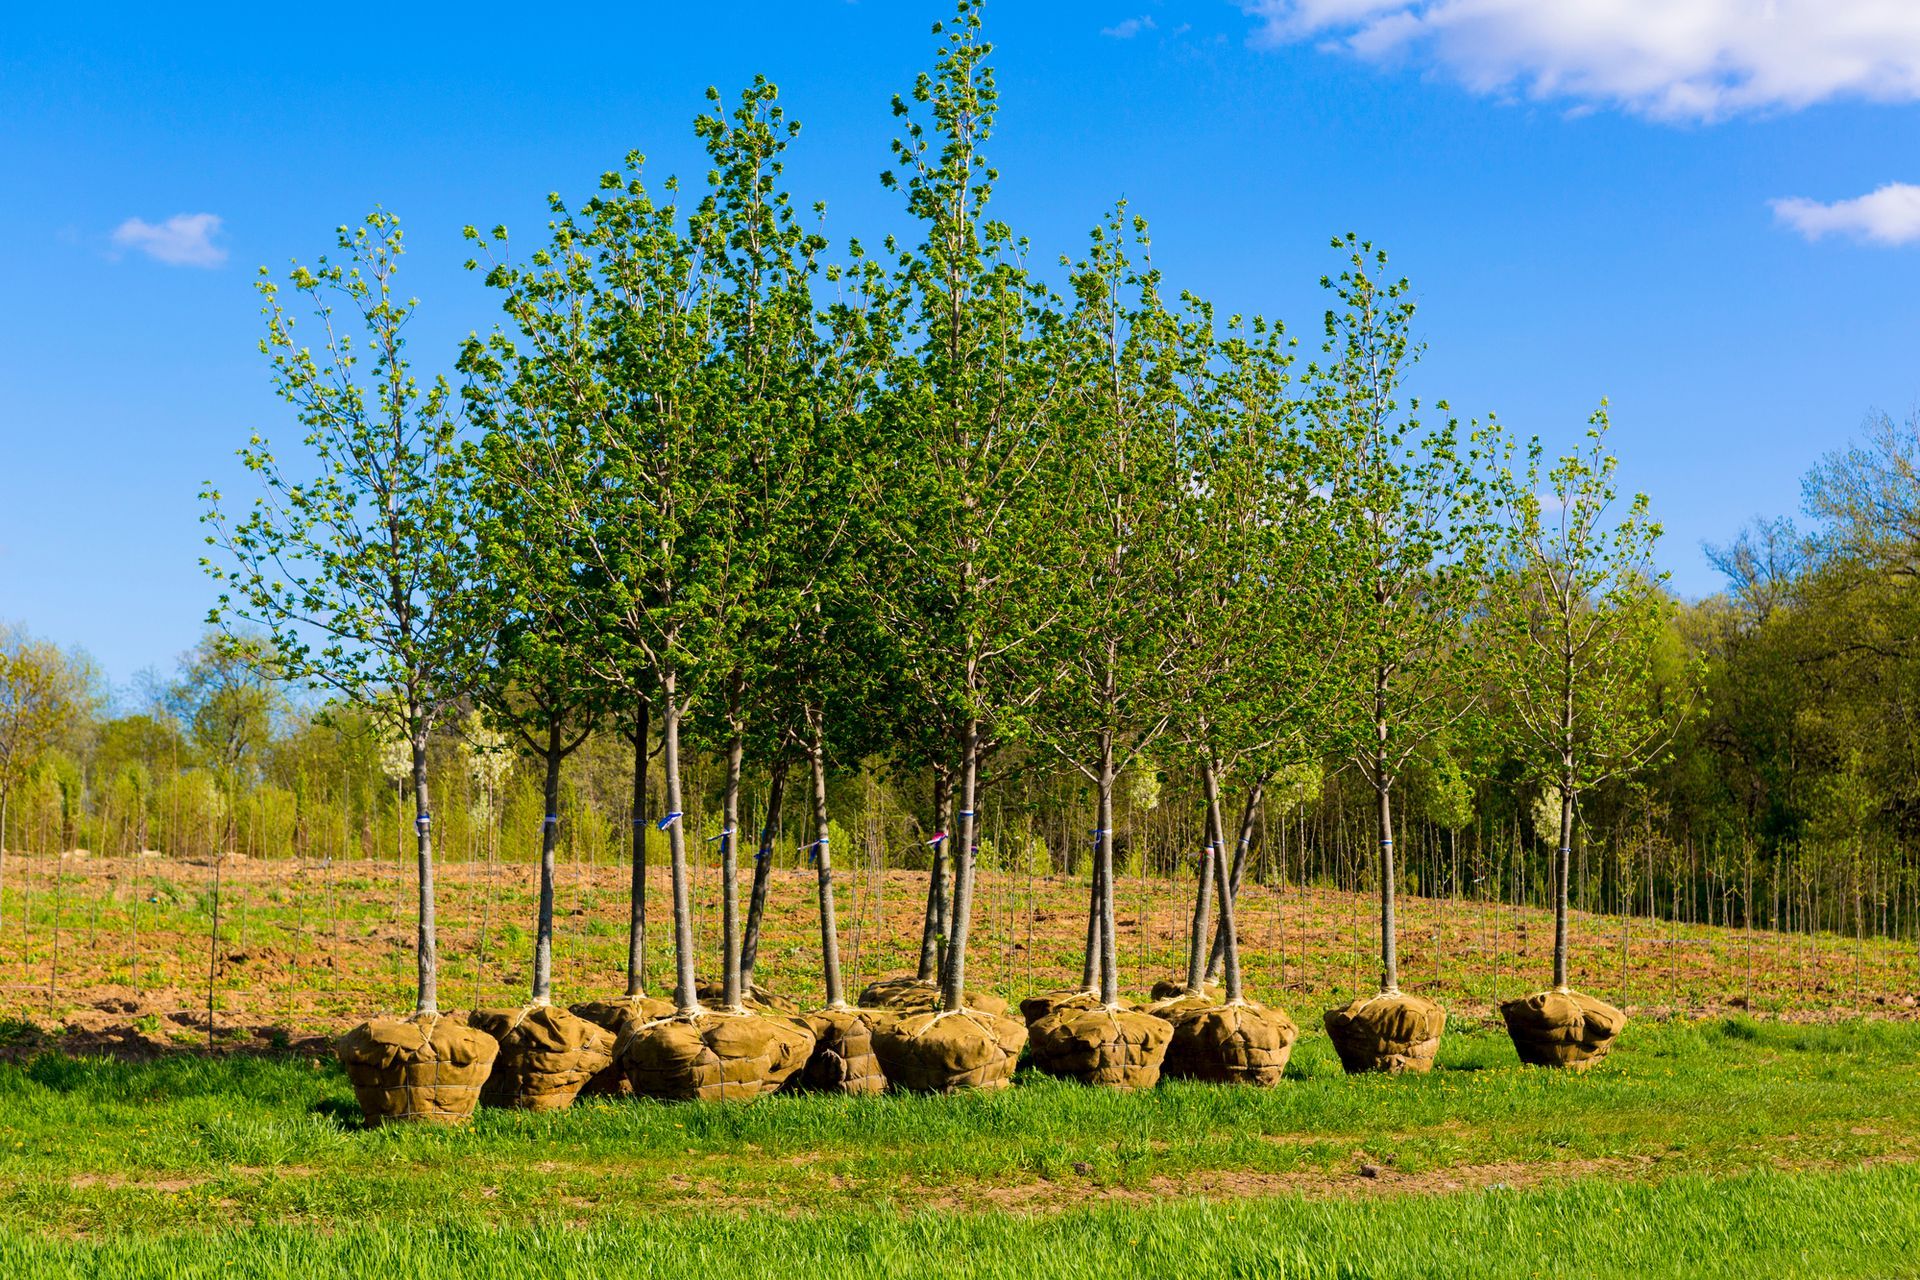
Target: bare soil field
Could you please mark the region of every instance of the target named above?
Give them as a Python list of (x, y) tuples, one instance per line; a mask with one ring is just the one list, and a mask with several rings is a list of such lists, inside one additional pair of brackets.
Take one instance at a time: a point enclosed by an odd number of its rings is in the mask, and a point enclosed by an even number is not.
[[(412, 1007), (414, 880), (410, 863), (223, 858), (217, 866), (203, 860), (9, 855), (0, 931), (0, 1014), (26, 1039), (137, 1056), (196, 1046), (292, 1047), (375, 1013)], [(1803, 1020), (1917, 1015), (1920, 955), (1912, 942), (1695, 925), (1574, 913), (1573, 985), (1619, 1003), (1638, 1017), (1747, 1011)], [(1249, 991), (1292, 1008), (1306, 1027), (1318, 1012), (1371, 987), (1376, 977), (1377, 905), (1370, 896), (1317, 887), (1247, 884), (1240, 912)], [(1494, 1019), (1497, 1001), (1546, 984), (1553, 924), (1549, 911), (1486, 901), (1403, 897), (1400, 904), (1402, 985), (1441, 1001), (1456, 1019)], [(523, 862), (448, 861), (438, 869), (442, 1006), (450, 1008), (518, 1003), (529, 972), (536, 868)], [(969, 978), (1012, 998), (1076, 982), (1084, 934), (1085, 880), (981, 871)], [(561, 865), (558, 879), (554, 985), (557, 1000), (572, 1001), (624, 990), (629, 871), (625, 865)], [(917, 872), (854, 867), (840, 879), (841, 933), (849, 988), (911, 968), (917, 955), (925, 877)], [(1135, 876), (1120, 885), (1122, 986), (1134, 996), (1182, 967), (1193, 881)], [(760, 983), (809, 1005), (820, 1000), (814, 873), (802, 868), (775, 871), (759, 965)], [(648, 879), (647, 989), (671, 986), (670, 891), (662, 868)], [(718, 970), (717, 873), (702, 867), (697, 878), (696, 926), (702, 972)]]

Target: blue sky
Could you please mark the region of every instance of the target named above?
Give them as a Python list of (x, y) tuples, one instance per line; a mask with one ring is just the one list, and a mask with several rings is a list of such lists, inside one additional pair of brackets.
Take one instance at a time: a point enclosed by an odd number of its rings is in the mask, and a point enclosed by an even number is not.
[[(1416, 284), (1428, 353), (1420, 389), (1558, 446), (1572, 441), (1601, 395), (1611, 397), (1624, 483), (1651, 494), (1677, 589), (1694, 596), (1718, 587), (1700, 544), (1730, 538), (1750, 517), (1797, 509), (1801, 474), (1878, 408), (1901, 414), (1920, 399), (1920, 187), (1920, 7), (1866, 0), (1170, 0), (1039, 4), (999, 0), (987, 9), (1002, 89), (999, 210), (1048, 258), (1071, 250), (1116, 197), (1151, 219), (1158, 261), (1173, 282), (1317, 339), (1330, 236), (1351, 229), (1377, 240)], [(901, 227), (898, 203), (875, 179), (888, 160), (889, 100), (928, 59), (945, 0), (794, 1), (696, 6), (461, 7), (450, 17), (366, 9), (295, 22), (293, 6), (26, 9), (0, 33), (0, 280), (0, 617), (93, 653), (119, 682), (194, 642), (211, 592), (199, 568), (201, 482), (245, 493), (232, 452), (252, 432), (295, 439), (263, 376), (254, 270), (325, 252), (335, 226), (382, 202), (409, 227), (408, 289), (423, 300), (415, 357), (430, 363), (494, 316), (457, 236), (467, 222), (537, 233), (546, 191), (578, 194), (634, 147), (657, 173), (699, 173), (689, 124), (709, 83), (729, 92), (764, 72), (805, 127), (789, 172), (797, 195), (826, 200), (835, 240)]]

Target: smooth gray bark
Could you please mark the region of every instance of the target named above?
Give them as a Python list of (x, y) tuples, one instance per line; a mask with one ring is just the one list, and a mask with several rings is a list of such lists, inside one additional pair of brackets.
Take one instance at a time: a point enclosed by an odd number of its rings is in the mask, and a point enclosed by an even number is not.
[[(1238, 1003), (1243, 999), (1242, 978), (1235, 915), (1235, 903), (1225, 859), (1216, 856), (1213, 860), (1220, 902), (1220, 935), (1224, 942), (1225, 999), (1228, 1004)], [(1218, 769), (1210, 760), (1204, 768), (1204, 781), (1207, 805), (1207, 821), (1211, 839), (1218, 848), (1223, 836), (1223, 821), (1220, 809)]]
[(663, 736), (662, 755), (665, 778), (667, 813), (661, 820), (668, 834), (673, 897), (676, 970), (675, 1004), (683, 1014), (700, 1011), (695, 976), (693, 928), (682, 805), (682, 787), (679, 754), (681, 714), (677, 676), (669, 671), (661, 677)]
[(415, 731), (411, 742), (413, 786), (416, 805), (416, 848), (418, 869), (417, 954), (417, 1013), (437, 1014), (437, 937), (429, 789), (427, 771), (427, 741), (423, 727)]
[(841, 974), (830, 841), (830, 827), (827, 797), (823, 718), (816, 714), (812, 718), (809, 750), (812, 779), (812, 804), (816, 839), (813, 849), (816, 858), (823, 969), (827, 1007), (833, 1010), (846, 1007)]
[(964, 730), (962, 752), (961, 804), (958, 825), (960, 846), (956, 856), (953, 916), (946, 970), (943, 976), (942, 1006), (946, 1012), (958, 1012), (964, 1005), (966, 951), (970, 929), (975, 867), (974, 844), (978, 826), (976, 812), (978, 778), (979, 722), (969, 719)]
[(920, 953), (916, 977), (923, 982), (937, 981), (944, 969), (944, 955), (950, 935), (950, 897), (948, 885), (952, 841), (951, 780), (946, 769), (937, 767), (934, 774), (933, 811), (936, 832), (924, 915)]

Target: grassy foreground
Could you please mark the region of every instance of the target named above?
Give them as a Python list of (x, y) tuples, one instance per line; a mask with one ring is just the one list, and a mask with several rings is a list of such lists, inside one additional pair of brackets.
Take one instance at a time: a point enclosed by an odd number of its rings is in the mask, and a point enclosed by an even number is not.
[(550, 1116), (485, 1111), (465, 1130), (360, 1130), (346, 1081), (330, 1062), (296, 1058), (179, 1056), (144, 1065), (50, 1054), (0, 1068), (0, 1275), (457, 1274), (466, 1279), (612, 1271), (658, 1275), (805, 1274), (1342, 1276), (1628, 1274), (1920, 1275), (1920, 1109), (1920, 1024), (1860, 1021), (1823, 1026), (1729, 1020), (1632, 1024), (1613, 1058), (1585, 1079), (1519, 1067), (1502, 1032), (1474, 1024), (1451, 1027), (1435, 1075), (1421, 1079), (1347, 1079), (1321, 1036), (1303, 1036), (1288, 1083), (1268, 1092), (1178, 1084), (1127, 1097), (1032, 1078), (995, 1097), (774, 1098), (745, 1108), (592, 1101)]
[(1210, 1202), (1084, 1209), (1038, 1221), (1003, 1211), (967, 1216), (836, 1211), (795, 1219), (716, 1215), (567, 1227), (357, 1224), (327, 1233), (283, 1225), (200, 1236), (116, 1237), (66, 1246), (10, 1229), (0, 1233), (0, 1273), (18, 1276), (166, 1275), (278, 1277), (444, 1275), (480, 1280), (608, 1274), (671, 1277), (766, 1275), (1009, 1277), (1039, 1280), (1114, 1276), (1352, 1277), (1723, 1276), (1891, 1277), (1920, 1274), (1911, 1252), (1920, 1232), (1920, 1173), (1907, 1166), (1844, 1173), (1671, 1179), (1656, 1186), (1599, 1182), (1478, 1196), (1356, 1202), (1271, 1199), (1234, 1205)]

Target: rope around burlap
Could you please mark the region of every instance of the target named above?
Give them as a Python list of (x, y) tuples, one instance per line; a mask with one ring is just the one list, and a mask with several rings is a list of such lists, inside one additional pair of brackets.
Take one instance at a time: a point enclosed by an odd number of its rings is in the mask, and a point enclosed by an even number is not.
[(380, 1088), (383, 1095), (390, 1096), (397, 1091), (409, 1105), (408, 1109), (389, 1117), (394, 1120), (410, 1120), (423, 1117), (438, 1118), (447, 1113), (444, 1108), (435, 1110), (415, 1109), (410, 1106), (414, 1092), (423, 1088), (430, 1091), (430, 1096), (437, 1101), (442, 1088), (472, 1091), (477, 1096), (480, 1087), (478, 1083), (467, 1085), (449, 1083), (443, 1086), (440, 1079), (441, 1059), (431, 1037), (443, 1016), (437, 1011), (430, 1013), (417, 1013), (405, 1021), (424, 1026), (422, 1051), (427, 1055), (425, 1060), (431, 1064), (433, 1073), (431, 1082), (425, 1085), (402, 1083)]

